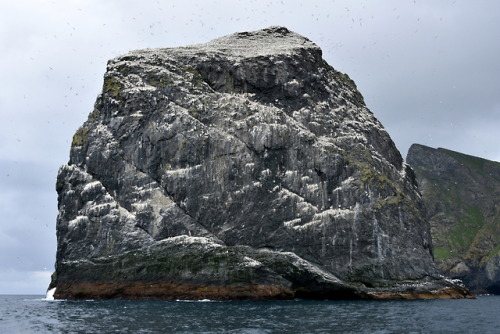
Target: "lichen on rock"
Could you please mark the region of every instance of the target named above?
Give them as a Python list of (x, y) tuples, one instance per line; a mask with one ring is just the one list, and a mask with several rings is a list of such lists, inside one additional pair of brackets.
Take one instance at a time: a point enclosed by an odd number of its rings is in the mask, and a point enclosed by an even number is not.
[(143, 298), (188, 299), (358, 298), (434, 296), (468, 296), (467, 291), (438, 275), (433, 262), (429, 227), (411, 169), (404, 162), (385, 129), (367, 108), (353, 81), (324, 62), (320, 48), (308, 39), (282, 27), (272, 27), (263, 30), (233, 34), (208, 43), (176, 48), (137, 50), (109, 61), (103, 91), (97, 99), (94, 110), (72, 146), (69, 163), (60, 169), (57, 184), (59, 211), (57, 226), (58, 244), (55, 275), (50, 288), (56, 287), (55, 298)]

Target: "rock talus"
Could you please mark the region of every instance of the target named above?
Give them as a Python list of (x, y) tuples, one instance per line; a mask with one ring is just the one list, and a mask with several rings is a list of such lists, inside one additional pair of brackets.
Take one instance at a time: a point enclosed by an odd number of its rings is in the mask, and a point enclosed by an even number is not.
[(56, 268), (50, 287), (56, 289), (55, 298), (272, 299), (305, 298), (456, 298), (470, 296), (464, 288), (439, 275), (433, 262), (429, 226), (411, 168), (405, 164), (388, 134), (366, 106), (353, 81), (326, 63), (319, 47), (309, 40), (282, 27), (273, 27), (257, 31), (237, 33), (202, 44), (183, 47), (134, 51), (108, 61), (103, 88), (88, 119), (74, 135), (68, 164), (60, 168), (57, 180), (58, 203)]

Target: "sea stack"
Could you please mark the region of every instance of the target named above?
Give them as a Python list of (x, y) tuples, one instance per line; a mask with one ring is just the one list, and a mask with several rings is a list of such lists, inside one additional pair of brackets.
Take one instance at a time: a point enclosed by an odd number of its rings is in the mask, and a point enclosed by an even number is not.
[(289, 299), (293, 298), (364, 299), (460, 298), (471, 296), (463, 287), (439, 275), (433, 261), (430, 229), (412, 169), (406, 165), (387, 132), (366, 106), (353, 81), (326, 63), (319, 47), (308, 39), (282, 27), (272, 27), (258, 31), (237, 33), (204, 44), (173, 48), (137, 50), (109, 61), (102, 90), (88, 119), (74, 135), (68, 164), (61, 167), (57, 179), (58, 204), (56, 269), (50, 286), (56, 299), (109, 298), (156, 299)]

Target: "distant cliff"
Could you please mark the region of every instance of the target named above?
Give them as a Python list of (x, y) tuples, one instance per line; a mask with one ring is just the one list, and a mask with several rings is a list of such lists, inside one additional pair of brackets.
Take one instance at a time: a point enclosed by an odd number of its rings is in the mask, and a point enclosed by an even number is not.
[(414, 169), (427, 207), (430, 220), (436, 264), (446, 275), (462, 279), (469, 288), (477, 292), (500, 293), (500, 163), (479, 158), (444, 149), (436, 149), (414, 144), (408, 152), (407, 161)]
[(454, 283), (439, 276), (432, 260), (430, 230), (411, 169), (405, 164), (386, 131), (366, 107), (354, 83), (348, 76), (337, 71), (323, 60), (321, 49), (309, 40), (282, 27), (272, 27), (260, 31), (237, 33), (204, 44), (175, 48), (134, 51), (109, 61), (102, 91), (89, 118), (74, 135), (68, 164), (61, 167), (57, 180), (58, 204), (56, 269), (50, 288), (56, 288), (55, 298), (278, 299), (289, 298), (443, 298), (468, 296), (468, 292)]

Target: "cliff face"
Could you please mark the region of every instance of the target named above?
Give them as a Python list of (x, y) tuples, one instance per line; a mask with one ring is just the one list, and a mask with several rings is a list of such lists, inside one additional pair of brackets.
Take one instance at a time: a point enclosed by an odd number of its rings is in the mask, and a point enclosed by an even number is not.
[(50, 288), (57, 287), (55, 298), (295, 298), (399, 298), (463, 296), (468, 292), (438, 276), (432, 259), (429, 227), (411, 169), (405, 164), (386, 131), (365, 106), (361, 95), (347, 75), (337, 72), (322, 59), (321, 50), (309, 40), (282, 27), (272, 27), (259, 31), (233, 34), (205, 44), (176, 48), (134, 51), (109, 61), (102, 91), (89, 118), (74, 135), (69, 163), (61, 167), (57, 181), (59, 212), (57, 223), (58, 246), (55, 272)]
[(439, 269), (448, 276), (462, 279), (470, 289), (477, 292), (500, 293), (500, 163), (474, 157), (444, 149), (436, 149), (414, 144), (409, 150), (407, 160), (414, 169), (428, 210), (435, 252), (436, 263)]

